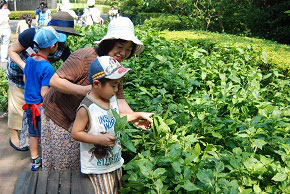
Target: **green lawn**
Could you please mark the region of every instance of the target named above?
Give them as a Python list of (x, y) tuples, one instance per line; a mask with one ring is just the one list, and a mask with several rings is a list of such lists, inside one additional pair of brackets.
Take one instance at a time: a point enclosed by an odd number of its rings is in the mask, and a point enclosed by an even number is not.
[(269, 62), (276, 65), (281, 68), (290, 70), (290, 45), (281, 44), (271, 41), (263, 39), (244, 37), (232, 35), (201, 31), (163, 31), (162, 36), (169, 40), (178, 40), (187, 39), (198, 42), (204, 42), (202, 41), (212, 42), (218, 44), (233, 44), (245, 45), (245, 46), (250, 44), (253, 48), (262, 48), (268, 54)]

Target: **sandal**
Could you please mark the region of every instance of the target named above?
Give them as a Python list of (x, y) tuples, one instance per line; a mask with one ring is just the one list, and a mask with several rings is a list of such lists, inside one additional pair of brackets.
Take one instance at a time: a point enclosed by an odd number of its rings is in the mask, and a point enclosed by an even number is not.
[(16, 146), (12, 143), (11, 139), (11, 137), (9, 141), (11, 148), (12, 146), (15, 150), (20, 151), (28, 151), (29, 149), (29, 147), (28, 146), (21, 148)]

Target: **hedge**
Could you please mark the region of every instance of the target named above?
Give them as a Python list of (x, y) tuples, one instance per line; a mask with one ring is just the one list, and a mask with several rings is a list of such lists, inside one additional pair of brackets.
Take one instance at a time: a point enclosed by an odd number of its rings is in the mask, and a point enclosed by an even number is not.
[[(34, 10), (29, 10), (25, 11), (11, 11), (11, 13), (9, 17), (12, 20), (18, 20), (22, 19), (22, 15), (25, 14), (29, 14), (34, 20), (36, 17), (36, 11)], [(106, 5), (96, 5), (96, 6), (100, 11), (103, 14), (107, 14), (109, 12), (110, 6)], [(78, 9), (83, 13), (84, 8), (73, 8), (74, 12), (75, 11)], [(57, 10), (58, 9), (56, 9), (50, 9), (53, 15)]]
[[(22, 15), (24, 14), (28, 14), (33, 18), (35, 19), (36, 17), (36, 11), (34, 10), (28, 10), (26, 11), (11, 11), (11, 13), (9, 17), (12, 20), (18, 20), (22, 19)], [(52, 14), (56, 12), (56, 9), (50, 9), (52, 13)]]

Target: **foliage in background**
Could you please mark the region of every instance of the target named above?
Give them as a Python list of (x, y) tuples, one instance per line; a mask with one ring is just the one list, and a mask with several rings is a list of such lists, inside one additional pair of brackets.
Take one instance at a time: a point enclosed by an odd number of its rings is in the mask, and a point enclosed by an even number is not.
[(202, 45), (228, 45), (236, 43), (241, 46), (245, 47), (250, 44), (255, 49), (262, 49), (267, 52), (268, 58), (268, 63), (279, 67), (284, 70), (284, 74), (289, 75), (290, 71), (290, 56), (290, 50), (289, 46), (284, 44), (280, 44), (275, 42), (263, 39), (252, 38), (248, 37), (244, 37), (233, 35), (222, 33), (224, 34), (210, 32), (200, 31), (163, 31), (160, 35), (164, 37), (170, 41), (179, 41), (177, 42), (183, 41), (187, 39), (197, 44)]
[(0, 69), (0, 112), (7, 112), (8, 104), (8, 81), (6, 75), (6, 70), (4, 69)]
[(147, 19), (145, 20), (143, 26), (145, 26), (149, 28), (154, 28), (162, 31), (163, 30), (177, 30), (184, 29), (184, 26), (178, 18), (177, 16), (173, 16), (169, 15), (169, 16), (164, 15), (157, 18), (153, 18)]
[[(22, 15), (24, 14), (28, 14), (29, 15), (33, 18), (35, 19), (36, 17), (36, 12), (35, 10), (31, 11), (27, 10), (28, 11), (11, 11), (11, 15), (10, 13), (9, 18), (11, 20), (20, 20), (22, 19)], [(52, 14), (56, 12), (56, 9), (50, 9), (52, 13)]]
[[(153, 0), (141, 0), (137, 1), (129, 0), (125, 0), (121, 2), (121, 8), (124, 14), (132, 18), (141, 17), (146, 17), (146, 15), (140, 15), (141, 12), (150, 13), (155, 12), (160, 13), (164, 13), (168, 15), (176, 15), (184, 26), (184, 29), (189, 28), (197, 30), (208, 30), (218, 32), (224, 32), (234, 34), (260, 37), (288, 44), (290, 43), (290, 27), (289, 23), (290, 15), (284, 12), (289, 11), (290, 4), (289, 0), (274, 1), (270, 0), (241, 0), (237, 1), (229, 0), (218, 1), (208, 0)], [(145, 18), (144, 18), (138, 21), (145, 21)], [(151, 19), (148, 16), (147, 19)]]

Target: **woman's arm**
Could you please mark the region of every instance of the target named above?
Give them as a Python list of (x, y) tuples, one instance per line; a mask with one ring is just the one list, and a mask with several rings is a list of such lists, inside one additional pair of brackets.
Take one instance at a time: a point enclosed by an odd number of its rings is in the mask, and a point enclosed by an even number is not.
[(19, 40), (15, 40), (11, 45), (9, 48), (8, 52), (10, 57), (20, 68), (24, 69), (25, 65), (25, 63), (20, 57), (18, 53), (26, 49), (20, 44)]
[(43, 99), (45, 95), (48, 91), (49, 89), (49, 86), (42, 86), (41, 89), (41, 95)]
[(50, 82), (50, 86), (54, 88), (60, 92), (63, 93), (67, 94), (80, 95), (85, 96), (91, 89), (91, 85), (83, 86), (75, 84), (66, 79), (60, 78), (56, 72), (51, 79)]
[(117, 99), (119, 108), (119, 111), (123, 113), (133, 113), (134, 111), (132, 110), (128, 104), (125, 99)]
[(89, 119), (87, 111), (84, 107), (81, 107), (78, 111), (76, 115), (76, 118), (73, 125), (72, 130), (72, 137), (76, 140), (77, 140), (81, 142), (93, 144), (98, 144), (104, 146), (114, 146), (116, 138), (108, 134), (105, 134), (100, 136), (96, 136), (85, 132), (85, 130), (89, 122)]

